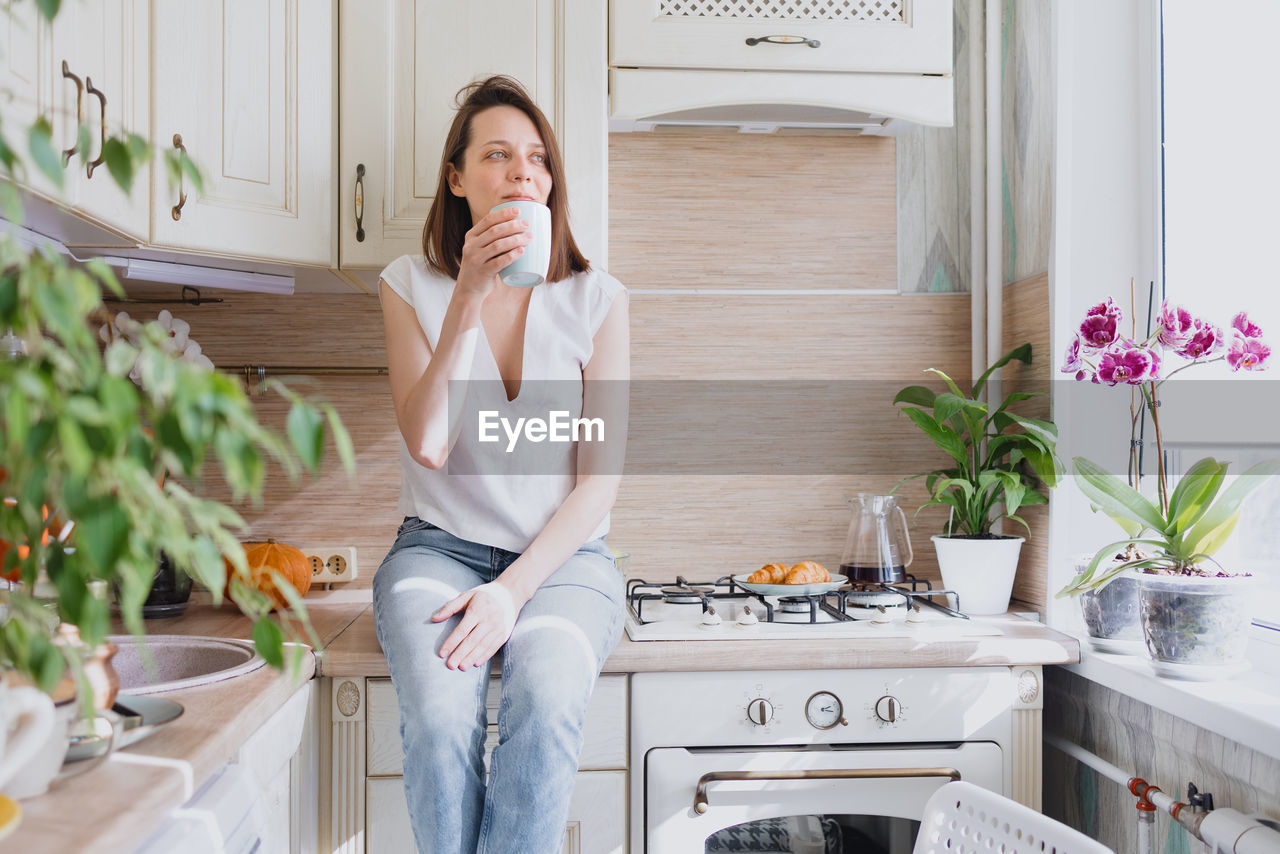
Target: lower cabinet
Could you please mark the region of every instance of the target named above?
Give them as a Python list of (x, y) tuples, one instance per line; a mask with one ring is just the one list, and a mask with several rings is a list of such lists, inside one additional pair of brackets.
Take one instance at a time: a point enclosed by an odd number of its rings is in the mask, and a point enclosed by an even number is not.
[[(562, 848), (563, 854), (606, 854), (623, 851), (626, 836), (624, 819), (626, 772), (622, 771), (580, 771), (577, 776)], [(366, 852), (414, 852), (414, 841), (407, 811), (402, 777), (368, 778), (366, 789), (367, 823)]]
[[(404, 794), (402, 755), (396, 695), (389, 679), (338, 677), (328, 680), (331, 735), (324, 778), (329, 781), (328, 822), (321, 820), (329, 837), (326, 851), (345, 854), (377, 854), (415, 851)], [(626, 837), (627, 676), (607, 674), (599, 679), (588, 708), (583, 746), (562, 849), (567, 854), (624, 854)], [(497, 743), (497, 714), (501, 693), (500, 679), (495, 675), (491, 680), (487, 702), (489, 724), (485, 758)]]

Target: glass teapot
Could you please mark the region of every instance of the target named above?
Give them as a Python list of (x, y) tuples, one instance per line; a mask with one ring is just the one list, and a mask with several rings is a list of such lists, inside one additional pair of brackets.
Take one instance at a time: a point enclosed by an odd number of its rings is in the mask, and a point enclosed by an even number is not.
[(905, 512), (897, 505), (895, 496), (860, 493), (855, 499), (849, 499), (853, 512), (839, 572), (853, 582), (893, 584), (905, 579), (905, 568), (914, 560), (908, 533)]

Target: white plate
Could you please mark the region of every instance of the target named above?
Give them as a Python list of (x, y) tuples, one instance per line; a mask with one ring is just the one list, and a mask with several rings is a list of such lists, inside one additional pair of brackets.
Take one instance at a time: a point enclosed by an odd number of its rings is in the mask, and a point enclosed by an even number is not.
[(827, 582), (804, 584), (775, 584), (753, 583), (748, 581), (749, 574), (731, 576), (733, 581), (745, 590), (764, 596), (798, 596), (821, 595), (835, 590), (849, 582), (844, 575), (831, 574), (831, 580)]

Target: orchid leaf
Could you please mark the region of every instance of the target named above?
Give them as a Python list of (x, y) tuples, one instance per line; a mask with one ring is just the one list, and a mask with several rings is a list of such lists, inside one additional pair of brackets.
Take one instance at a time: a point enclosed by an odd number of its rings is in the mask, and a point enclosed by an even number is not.
[(1239, 522), (1241, 514), (1238, 512), (1230, 517), (1221, 525), (1209, 532), (1197, 542), (1192, 543), (1186, 550), (1188, 556), (1198, 554), (1212, 556), (1230, 537)]
[(1280, 473), (1280, 460), (1270, 460), (1256, 464), (1241, 474), (1234, 481), (1186, 535), (1185, 546), (1188, 554), (1209, 553), (1204, 547), (1214, 539), (1214, 535), (1237, 514), (1245, 498), (1264, 483), (1266, 479)]
[(1055, 594), (1055, 598), (1072, 596), (1089, 589), (1096, 589), (1130, 568), (1126, 563), (1106, 570), (1101, 577), (1095, 577), (1099, 566), (1105, 558), (1130, 544), (1147, 545), (1162, 549), (1164, 545), (1163, 541), (1147, 539), (1131, 539), (1127, 538), (1104, 545), (1094, 555), (1086, 569), (1075, 576), (1060, 590)]
[(1168, 516), (1170, 533), (1176, 535), (1185, 531), (1208, 511), (1225, 478), (1227, 466), (1211, 458), (1206, 458), (1196, 462), (1181, 478), (1170, 499)]
[(1109, 474), (1100, 466), (1082, 457), (1075, 457), (1073, 461), (1077, 478), (1077, 486), (1091, 503), (1113, 518), (1122, 517), (1164, 534), (1165, 520), (1157, 507), (1117, 476)]

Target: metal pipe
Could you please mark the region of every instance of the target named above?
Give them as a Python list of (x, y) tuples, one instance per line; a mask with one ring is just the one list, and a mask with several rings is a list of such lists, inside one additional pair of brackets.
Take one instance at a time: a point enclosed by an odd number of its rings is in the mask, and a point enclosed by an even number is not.
[(1240, 854), (1280, 854), (1280, 831), (1230, 808), (1198, 809), (1176, 799), (1139, 777), (1134, 777), (1086, 748), (1054, 735), (1044, 735), (1045, 743), (1098, 772), (1107, 778), (1122, 785), (1137, 797), (1139, 854), (1148, 854), (1152, 851), (1154, 813), (1157, 808), (1169, 814), (1197, 839), (1208, 844), (1212, 850)]
[(1154, 850), (1155, 807), (1140, 798), (1136, 803), (1137, 813), (1137, 828), (1138, 854), (1151, 854)]
[(1134, 777), (1129, 781), (1127, 788), (1134, 795), (1171, 815), (1176, 821), (1199, 840), (1205, 841), (1200, 834), (1199, 825), (1208, 811), (1196, 810), (1170, 796), (1158, 787), (1150, 784), (1142, 778)]

